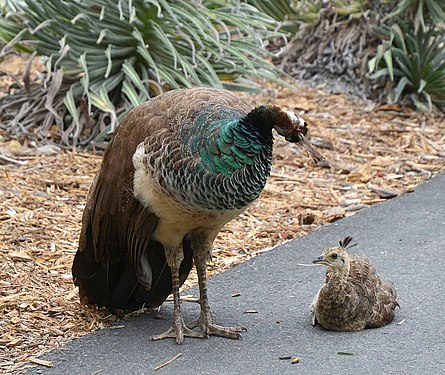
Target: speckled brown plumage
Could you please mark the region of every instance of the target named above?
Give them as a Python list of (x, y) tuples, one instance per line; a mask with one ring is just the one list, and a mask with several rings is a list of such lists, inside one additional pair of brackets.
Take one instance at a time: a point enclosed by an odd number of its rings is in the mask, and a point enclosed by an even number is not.
[[(289, 114), (272, 105), (253, 108), (228, 91), (204, 88), (171, 91), (148, 101), (129, 113), (118, 128), (105, 153), (102, 165), (93, 182), (83, 215), (79, 246), (73, 265), (73, 277), (83, 303), (115, 308), (134, 309), (142, 305), (159, 306), (173, 290), (174, 301), (173, 325), (170, 330), (153, 338), (174, 337), (179, 344), (184, 336), (205, 337), (210, 334), (234, 338), (241, 337), (236, 327), (222, 327), (214, 324), (208, 303), (206, 283), (206, 263), (210, 258), (212, 243), (224, 224), (236, 217), (258, 197), (265, 184), (270, 171), (272, 154), (273, 128), (291, 142), (301, 142), (316, 160), (320, 157), (305, 140), (308, 125), (296, 115)], [(184, 325), (180, 311), (179, 288), (190, 272), (194, 261), (197, 269), (200, 292), (201, 315), (198, 321), (199, 333)]]
[(394, 285), (391, 281), (382, 282), (373, 265), (367, 257), (347, 253), (346, 249), (352, 240), (349, 236), (340, 242), (340, 246), (326, 249), (322, 255), (312, 262), (316, 264), (322, 264), (328, 266), (325, 283), (316, 295), (311, 307), (313, 325), (319, 324), (326, 329), (337, 331), (357, 331), (367, 328), (377, 328), (389, 323), (393, 320), (395, 307), (399, 305), (396, 299), (397, 295)]

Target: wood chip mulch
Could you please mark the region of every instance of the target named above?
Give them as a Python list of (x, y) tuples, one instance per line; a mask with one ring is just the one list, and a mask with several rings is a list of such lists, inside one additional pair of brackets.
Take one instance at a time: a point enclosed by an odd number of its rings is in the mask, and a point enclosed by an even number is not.
[[(240, 217), (227, 225), (216, 239), (213, 263), (209, 265), (209, 273), (214, 274), (225, 270), (287, 240), (302, 236), (322, 226), (398, 195), (413, 191), (417, 185), (445, 170), (445, 123), (443, 113), (421, 114), (395, 106), (378, 106), (371, 103), (355, 102), (342, 95), (329, 95), (315, 89), (302, 89), (295, 93), (285, 90), (278, 91), (272, 88), (260, 96), (249, 97), (254, 102), (271, 102), (303, 115), (310, 125), (309, 138), (327, 160), (315, 166), (307, 155), (277, 137), (272, 175), (260, 199)], [(79, 305), (77, 289), (73, 286), (70, 269), (77, 245), (81, 216), (89, 186), (101, 160), (101, 156), (87, 153), (61, 151), (57, 148), (20, 143), (2, 134), (0, 141), (0, 373), (20, 373), (30, 366), (53, 364), (37, 358), (44, 353), (59, 348), (68, 341), (114, 323), (119, 317)], [(186, 286), (197, 282), (193, 274)]]

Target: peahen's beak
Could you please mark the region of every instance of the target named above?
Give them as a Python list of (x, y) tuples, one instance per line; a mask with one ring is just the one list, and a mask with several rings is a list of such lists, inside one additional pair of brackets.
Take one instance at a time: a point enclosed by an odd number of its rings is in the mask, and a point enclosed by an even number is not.
[(324, 160), (324, 158), (312, 145), (304, 136), (300, 134), (300, 139), (297, 144), (305, 150), (307, 151), (314, 161), (315, 163), (319, 163), (320, 161)]

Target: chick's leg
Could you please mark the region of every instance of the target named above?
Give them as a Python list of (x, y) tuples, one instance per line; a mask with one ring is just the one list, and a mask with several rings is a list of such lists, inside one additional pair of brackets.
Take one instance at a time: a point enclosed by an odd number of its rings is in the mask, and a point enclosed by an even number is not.
[(240, 339), (243, 328), (239, 327), (226, 327), (217, 325), (213, 323), (213, 317), (209, 305), (207, 293), (207, 288), (206, 267), (207, 261), (210, 256), (209, 248), (205, 248), (194, 247), (194, 259), (198, 277), (200, 296), (200, 300), (201, 312), (200, 317), (197, 323), (201, 332), (208, 338), (208, 335), (212, 335), (235, 339)]
[(165, 246), (165, 250), (167, 263), (171, 269), (172, 279), (172, 284), (174, 304), (173, 319), (172, 326), (165, 332), (151, 337), (152, 340), (160, 340), (166, 338), (175, 338), (177, 344), (182, 344), (184, 336), (199, 338), (204, 338), (203, 333), (196, 332), (186, 326), (183, 320), (180, 309), (179, 280), (179, 268), (183, 258), (183, 253), (182, 246)]

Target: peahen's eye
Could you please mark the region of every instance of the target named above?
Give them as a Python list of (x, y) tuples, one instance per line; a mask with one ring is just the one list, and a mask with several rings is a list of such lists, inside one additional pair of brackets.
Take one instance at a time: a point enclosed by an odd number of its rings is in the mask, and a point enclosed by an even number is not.
[(337, 259), (338, 258), (338, 254), (335, 253), (331, 255), (332, 259)]

